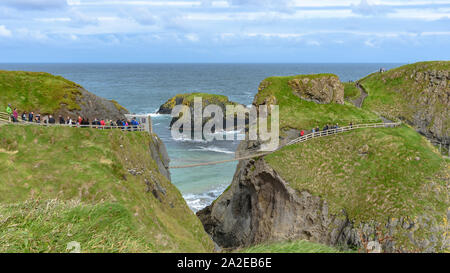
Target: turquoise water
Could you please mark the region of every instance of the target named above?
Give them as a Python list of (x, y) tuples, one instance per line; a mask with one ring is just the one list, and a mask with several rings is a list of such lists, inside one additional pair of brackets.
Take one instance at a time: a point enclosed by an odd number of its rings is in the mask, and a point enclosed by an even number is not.
[[(232, 100), (247, 105), (251, 104), (260, 82), (266, 77), (318, 73), (333, 73), (338, 75), (342, 81), (356, 80), (383, 67), (389, 69), (400, 64), (0, 64), (0, 69), (9, 70), (43, 71), (62, 76), (78, 83), (97, 95), (110, 99), (114, 99), (134, 113), (154, 113), (169, 98), (179, 93), (196, 92), (206, 92), (226, 95)], [(177, 169), (171, 171), (172, 181), (180, 190), (191, 208), (196, 211), (216, 199), (231, 182), (237, 164), (233, 162), (214, 166), (197, 167), (190, 169)], [(206, 142), (180, 141), (172, 139), (169, 128), (170, 117), (166, 115), (160, 115), (152, 114), (154, 130), (166, 144), (172, 165), (181, 165), (202, 162), (222, 160), (233, 158), (238, 141), (218, 141)]]

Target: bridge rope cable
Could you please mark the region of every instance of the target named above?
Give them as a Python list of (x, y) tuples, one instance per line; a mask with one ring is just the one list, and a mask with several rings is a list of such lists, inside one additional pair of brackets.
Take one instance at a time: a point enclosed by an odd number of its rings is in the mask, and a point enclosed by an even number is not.
[(267, 155), (276, 152), (285, 147), (304, 142), (315, 138), (334, 135), (340, 133), (342, 133), (358, 129), (369, 128), (374, 128), (395, 127), (399, 126), (402, 122), (396, 122), (394, 123), (378, 123), (364, 124), (360, 124), (349, 126), (317, 132), (307, 134), (303, 136), (297, 138), (285, 144), (280, 146), (273, 151), (262, 152), (253, 154), (252, 155), (242, 156), (232, 159), (218, 161), (208, 162), (193, 164), (178, 166), (170, 166), (169, 169), (175, 169), (190, 168), (204, 166), (214, 165), (237, 161), (250, 159)]
[[(285, 147), (310, 140), (315, 138), (333, 135), (346, 132), (353, 130), (367, 128), (372, 128), (395, 127), (399, 126), (402, 122), (390, 122), (388, 123), (376, 123), (358, 124), (322, 131), (310, 133), (292, 140), (272, 151), (265, 151), (249, 155), (237, 157), (236, 158), (218, 161), (206, 162), (177, 166), (169, 166), (170, 169), (177, 169), (198, 167), (203, 166), (216, 165), (231, 162), (250, 159), (267, 155), (276, 152)], [(7, 113), (0, 112), (0, 123), (10, 123), (24, 125), (58, 126), (81, 128), (111, 129), (118, 129), (134, 131), (144, 131), (145, 129), (140, 126), (136, 127), (132, 125), (127, 126), (93, 125), (80, 125), (37, 123), (22, 121), (14, 123), (10, 121), (9, 116)]]
[(17, 122), (13, 122), (10, 120), (10, 116), (6, 113), (2, 112), (0, 112), (0, 123), (7, 123), (21, 125), (23, 126), (28, 125), (33, 125), (49, 127), (52, 126), (66, 127), (79, 128), (83, 128), (106, 129), (117, 129), (133, 131), (146, 131), (146, 130), (141, 124), (139, 125), (121, 125), (123, 126), (117, 125), (107, 125), (109, 124), (101, 125), (92, 125), (70, 124), (63, 124), (53, 123), (55, 124), (50, 123), (40, 122), (41, 123), (18, 120)]

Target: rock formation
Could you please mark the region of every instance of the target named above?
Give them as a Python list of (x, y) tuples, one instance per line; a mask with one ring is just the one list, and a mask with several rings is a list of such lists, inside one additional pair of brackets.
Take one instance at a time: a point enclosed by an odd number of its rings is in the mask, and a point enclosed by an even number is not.
[(320, 75), (320, 77), (310, 77), (306, 76), (292, 79), (288, 82), (289, 86), (293, 89), (294, 94), (305, 100), (312, 101), (317, 103), (324, 104), (333, 103), (344, 104), (344, 85), (340, 81), (338, 77), (334, 75)]

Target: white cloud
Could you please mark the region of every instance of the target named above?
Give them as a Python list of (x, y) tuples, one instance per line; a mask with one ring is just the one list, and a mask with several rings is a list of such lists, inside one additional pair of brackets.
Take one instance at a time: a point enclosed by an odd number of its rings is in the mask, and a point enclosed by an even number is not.
[(12, 35), (11, 31), (4, 26), (5, 25), (0, 25), (0, 36), (5, 37), (10, 37)]
[(186, 39), (187, 39), (192, 42), (198, 42), (199, 40), (199, 36), (197, 34), (191, 33), (189, 34), (187, 34), (185, 35)]
[(60, 9), (64, 8), (68, 6), (67, 0), (1, 0), (0, 5), (12, 7), (17, 9), (30, 10), (39, 10), (56, 9)]
[(388, 13), (389, 12), (393, 12), (393, 10), (385, 6), (379, 5), (372, 3), (367, 0), (361, 0), (361, 2), (360, 3), (356, 5), (352, 4), (351, 6), (352, 12), (362, 15), (366, 16), (370, 16), (383, 15)]

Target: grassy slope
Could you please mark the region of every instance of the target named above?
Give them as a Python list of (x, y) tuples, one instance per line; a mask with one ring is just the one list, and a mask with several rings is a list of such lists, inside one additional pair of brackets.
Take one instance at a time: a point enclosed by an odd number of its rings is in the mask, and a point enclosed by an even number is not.
[(254, 246), (244, 249), (243, 249), (238, 252), (247, 253), (338, 253), (342, 252), (334, 248), (329, 246), (302, 240), (297, 241), (293, 241), (265, 244)]
[[(389, 216), (398, 217), (412, 217), (425, 214), (433, 216), (441, 223), (448, 206), (447, 186), (443, 180), (450, 177), (448, 164), (428, 143), (424, 138), (408, 127), (396, 128), (365, 129), (313, 140), (284, 148), (280, 151), (265, 157), (269, 164), (296, 190), (306, 190), (325, 199), (330, 204), (330, 213), (338, 213), (342, 208), (346, 210), (350, 219), (354, 220), (357, 224), (362, 221), (375, 220), (381, 223), (385, 223)], [(360, 155), (360, 149), (368, 143), (368, 155)]]
[(347, 101), (352, 101), (357, 99), (361, 96), (361, 92), (360, 91), (356, 86), (354, 82), (344, 82), (344, 96)]
[[(67, 242), (76, 241), (81, 242), (82, 252), (146, 251), (157, 252), (212, 251), (213, 245), (199, 221), (189, 209), (178, 190), (164, 177), (158, 172), (156, 164), (150, 156), (148, 145), (152, 139), (147, 133), (127, 133), (116, 130), (104, 130), (27, 126), (2, 125), (0, 129), (0, 207), (0, 252), (16, 251), (21, 252), (53, 251), (57, 252), (65, 251)], [(168, 191), (160, 203), (151, 192), (147, 193), (144, 178), (151, 182), (153, 177)], [(143, 175), (133, 176), (126, 171), (132, 168), (145, 171)]]
[(318, 104), (314, 102), (309, 102), (301, 99), (294, 94), (288, 84), (289, 81), (295, 78), (310, 77), (330, 76), (330, 74), (319, 74), (317, 75), (305, 75), (285, 77), (271, 77), (266, 79), (265, 82), (270, 82), (270, 85), (257, 93), (255, 100), (256, 104), (260, 104), (267, 100), (272, 101), (275, 99), (280, 108), (280, 129), (286, 128), (309, 129), (317, 125), (322, 127), (328, 123), (340, 123), (340, 125), (346, 124), (353, 120), (354, 122), (358, 120), (378, 120), (377, 116), (371, 112), (362, 110), (355, 107), (349, 103), (344, 105), (336, 104)]
[(0, 71), (0, 104), (0, 111), (5, 111), (8, 102), (22, 111), (36, 111), (42, 114), (53, 114), (60, 108), (60, 104), (66, 104), (69, 110), (79, 110), (80, 106), (76, 102), (76, 98), (81, 95), (80, 90), (81, 86), (62, 77), (52, 75), (47, 73), (39, 72), (5, 71)]
[[(416, 72), (430, 70), (450, 70), (450, 61), (437, 61), (435, 62), (423, 62), (402, 66), (388, 71), (384, 73), (375, 73), (363, 78), (360, 82), (369, 95), (364, 102), (363, 108), (379, 113), (389, 118), (394, 118), (401, 117), (411, 118), (416, 109), (414, 103), (421, 94), (422, 90), (429, 84), (425, 80), (420, 85), (411, 76)], [(437, 112), (441, 111), (449, 105), (434, 105), (438, 107)]]

